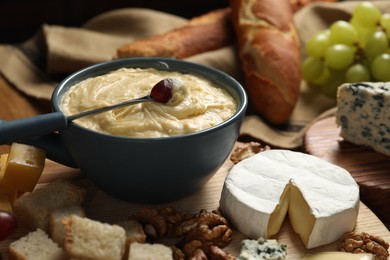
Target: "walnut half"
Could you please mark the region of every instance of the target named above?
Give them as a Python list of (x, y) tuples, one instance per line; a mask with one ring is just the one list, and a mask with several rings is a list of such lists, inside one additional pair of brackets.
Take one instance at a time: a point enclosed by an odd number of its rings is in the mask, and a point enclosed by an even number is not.
[(377, 260), (382, 260), (388, 259), (389, 255), (388, 249), (389, 247), (389, 243), (383, 240), (381, 237), (377, 236), (371, 235), (365, 232), (346, 232), (342, 237), (340, 242), (338, 246), (338, 250), (353, 253), (370, 253), (374, 255)]
[(252, 141), (253, 142), (242, 143), (238, 143), (236, 147), (232, 153), (230, 157), (230, 160), (235, 164), (260, 152), (271, 149), (270, 148), (270, 147), (266, 145), (267, 146), (262, 146), (260, 143)]

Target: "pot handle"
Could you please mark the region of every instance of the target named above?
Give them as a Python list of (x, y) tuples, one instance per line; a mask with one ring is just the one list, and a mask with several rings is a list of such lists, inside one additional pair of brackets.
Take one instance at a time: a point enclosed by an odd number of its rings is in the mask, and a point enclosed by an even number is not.
[(62, 142), (58, 134), (52, 132), (63, 129), (68, 126), (68, 121), (65, 115), (61, 112), (54, 112), (46, 114), (15, 120), (0, 120), (0, 145), (5, 144), (9, 144), (13, 142), (18, 142), (36, 146), (46, 150), (48, 158), (70, 167), (77, 167), (73, 160), (63, 146)]
[(64, 113), (60, 112), (54, 112), (52, 113), (44, 114), (21, 119), (13, 120), (0, 120), (0, 144), (6, 144), (20, 140), (23, 140), (28, 138), (35, 137), (50, 133), (59, 130), (66, 128), (68, 125), (68, 121)]
[(77, 164), (75, 163), (73, 159), (64, 146), (62, 141), (60, 135), (56, 133), (51, 133), (49, 134), (33, 138), (23, 140), (22, 143), (35, 146), (44, 149), (46, 153), (47, 158), (54, 161), (66, 166), (74, 168), (78, 168)]

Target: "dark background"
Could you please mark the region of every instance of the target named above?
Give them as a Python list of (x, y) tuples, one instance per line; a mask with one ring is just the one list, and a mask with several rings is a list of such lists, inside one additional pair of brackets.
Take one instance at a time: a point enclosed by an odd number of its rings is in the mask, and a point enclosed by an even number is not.
[(42, 24), (60, 25), (69, 26), (80, 26), (91, 18), (97, 15), (111, 10), (123, 8), (140, 7), (163, 11), (169, 13), (189, 18), (205, 13), (214, 9), (224, 7), (228, 5), (227, 0), (144, 0), (112, 0), (108, 1), (104, 0), (11, 0), (0, 0), (0, 44), (5, 43), (18, 43), (26, 40), (33, 35)]

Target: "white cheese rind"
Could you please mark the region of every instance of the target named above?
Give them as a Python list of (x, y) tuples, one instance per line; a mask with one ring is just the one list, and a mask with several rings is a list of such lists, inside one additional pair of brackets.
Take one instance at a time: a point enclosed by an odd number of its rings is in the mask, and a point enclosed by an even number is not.
[(341, 127), (340, 136), (346, 140), (357, 145), (367, 146), (380, 153), (390, 156), (390, 83), (383, 83), (377, 82), (373, 83), (367, 82), (362, 83), (344, 84), (338, 88), (337, 101), (336, 124)]
[[(267, 229), (270, 215), (275, 209), (283, 192), (286, 185), (291, 178), (282, 171), (283, 164), (278, 172), (273, 171), (273, 163), (270, 159), (267, 163), (260, 162), (261, 166), (256, 163), (251, 163), (254, 157), (250, 157), (244, 161), (249, 163), (240, 163), (231, 169), (229, 174), (225, 181), (221, 195), (220, 203), (221, 207), (228, 216), (236, 216), (238, 213), (241, 217), (237, 218), (233, 217), (229, 219), (235, 227), (248, 237), (255, 239), (262, 237), (268, 238)], [(265, 188), (260, 183), (267, 183), (268, 189), (273, 191), (265, 194), (261, 191)], [(264, 156), (263, 160), (268, 160)], [(262, 197), (257, 195), (262, 193)], [(275, 181), (267, 181), (273, 179)]]
[(343, 233), (353, 230), (356, 223), (359, 206), (359, 188), (356, 182), (346, 170), (316, 157), (298, 152), (283, 150), (268, 150), (260, 153), (240, 162), (233, 167), (226, 178), (221, 194), (220, 205), (223, 211), (234, 226), (247, 237), (254, 239), (261, 237), (269, 238), (267, 231), (270, 220), (270, 216), (275, 210), (286, 185), (293, 185), (298, 188), (310, 209), (310, 214), (315, 217), (315, 222), (305, 247), (311, 248), (330, 243), (340, 238)]

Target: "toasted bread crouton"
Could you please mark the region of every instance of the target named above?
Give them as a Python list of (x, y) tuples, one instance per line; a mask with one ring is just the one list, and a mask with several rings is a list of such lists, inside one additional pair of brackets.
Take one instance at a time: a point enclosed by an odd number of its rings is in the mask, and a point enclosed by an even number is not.
[(27, 260), (58, 260), (67, 259), (65, 251), (61, 248), (53, 241), (51, 240), (45, 232), (40, 229), (38, 229), (32, 232), (11, 243), (8, 248), (8, 251), (10, 259)]
[(65, 240), (64, 244), (65, 250), (71, 258), (82, 259), (90, 259), (101, 260), (105, 259), (116, 260), (121, 260), (125, 251), (126, 237), (126, 232), (121, 226), (108, 224), (82, 217), (73, 215), (63, 220), (65, 231)]
[(18, 221), (28, 226), (33, 230), (37, 228), (41, 229), (47, 233), (49, 233), (49, 219), (50, 212), (56, 209), (76, 205), (80, 205), (85, 201), (86, 190), (67, 181), (63, 180), (59, 180), (48, 184), (43, 187), (23, 196), (16, 201), (14, 207), (14, 214)]

